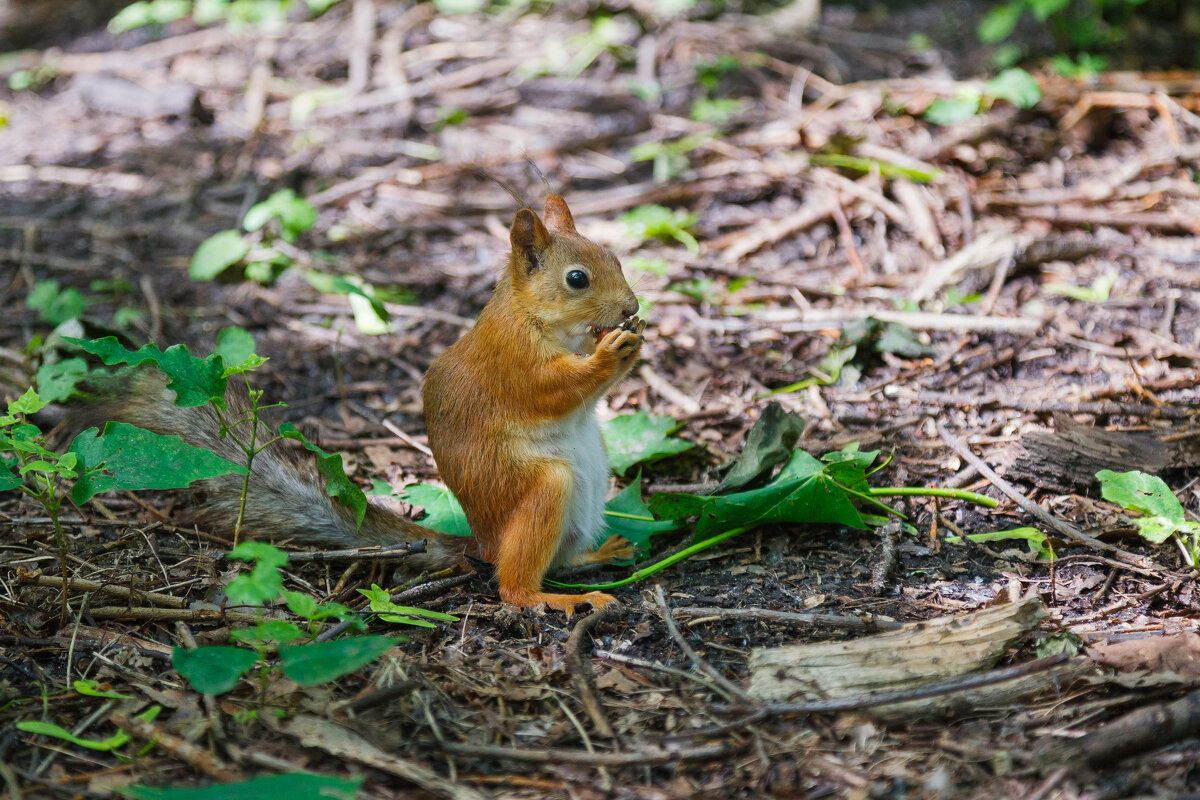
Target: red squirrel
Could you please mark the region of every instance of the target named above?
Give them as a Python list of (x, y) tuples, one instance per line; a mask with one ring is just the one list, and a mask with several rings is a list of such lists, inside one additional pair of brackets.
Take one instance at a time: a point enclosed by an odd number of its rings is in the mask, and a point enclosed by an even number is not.
[[(616, 601), (608, 594), (567, 595), (542, 592), (542, 577), (554, 567), (632, 557), (633, 546), (615, 535), (594, 552), (588, 550), (603, 529), (609, 468), (594, 411), (595, 403), (638, 361), (645, 322), (637, 317), (638, 304), (614, 254), (580, 235), (561, 196), (548, 195), (541, 220), (531, 208), (518, 209), (510, 230), (511, 252), (492, 297), (473, 328), (435, 360), (427, 373), (423, 393), (430, 446), (443, 479), (462, 504), (474, 537), (442, 535), (373, 503), (359, 527), (351, 509), (329, 498), (309, 452), (274, 445), (253, 460), (242, 528), (247, 535), (320, 546), (353, 547), (426, 539), (426, 556), (409, 560), (421, 568), (438, 568), (462, 561), (465, 552), (493, 562), (503, 601), (523, 608), (543, 604), (570, 614), (583, 603), (599, 608)], [(121, 420), (164, 434), (174, 434), (239, 464), (245, 455), (219, 433), (219, 423), (210, 407), (176, 407), (161, 372), (139, 372), (118, 396), (87, 416)], [(200, 512), (208, 525), (231, 529), (238, 514), (243, 477), (230, 475), (204, 481), (207, 500)], [(231, 420), (243, 417), (247, 399), (231, 390), (226, 398)]]

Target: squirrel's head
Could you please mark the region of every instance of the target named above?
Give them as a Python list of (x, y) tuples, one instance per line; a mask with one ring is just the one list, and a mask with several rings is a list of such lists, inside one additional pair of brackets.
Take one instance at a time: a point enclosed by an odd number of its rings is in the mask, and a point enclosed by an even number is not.
[(571, 212), (562, 198), (553, 194), (546, 197), (542, 220), (530, 207), (517, 210), (510, 232), (512, 249), (507, 266), (507, 279), (519, 307), (531, 315), (543, 330), (556, 338), (570, 352), (591, 353), (605, 331), (617, 327), (638, 312), (638, 301), (623, 275), (620, 263), (612, 252), (581, 236), (576, 230)]

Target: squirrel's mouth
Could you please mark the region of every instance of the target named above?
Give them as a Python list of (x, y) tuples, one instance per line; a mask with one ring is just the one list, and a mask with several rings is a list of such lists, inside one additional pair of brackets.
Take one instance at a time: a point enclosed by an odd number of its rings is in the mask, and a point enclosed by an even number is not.
[(612, 331), (619, 327), (631, 331), (635, 330), (638, 318), (635, 316), (631, 318), (623, 320), (614, 325), (605, 326), (600, 324), (588, 325), (585, 330), (588, 335), (593, 336), (597, 343), (605, 336)]

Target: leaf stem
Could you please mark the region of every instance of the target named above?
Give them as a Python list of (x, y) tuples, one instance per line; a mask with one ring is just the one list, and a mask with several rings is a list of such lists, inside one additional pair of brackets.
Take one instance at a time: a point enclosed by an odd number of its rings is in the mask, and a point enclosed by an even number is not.
[(866, 490), (866, 494), (872, 497), (903, 496), (918, 496), (941, 497), (964, 500), (991, 508), (997, 507), (997, 501), (984, 495), (964, 490), (940, 487), (872, 487)]
[(735, 528), (716, 535), (702, 542), (696, 543), (684, 549), (646, 567), (639, 569), (626, 578), (611, 583), (590, 585), (586, 584), (568, 584), (555, 581), (547, 581), (547, 584), (559, 588), (565, 588), (592, 591), (597, 591), (615, 588), (634, 583), (652, 575), (680, 561), (688, 558), (720, 542), (750, 530), (757, 526), (752, 525)]

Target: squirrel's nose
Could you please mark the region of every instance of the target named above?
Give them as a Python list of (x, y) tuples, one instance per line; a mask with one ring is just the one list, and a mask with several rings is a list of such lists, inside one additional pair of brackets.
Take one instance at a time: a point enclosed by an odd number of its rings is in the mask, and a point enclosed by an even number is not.
[(621, 310), (624, 317), (628, 318), (634, 316), (638, 311), (639, 305), (635, 297), (625, 302)]

